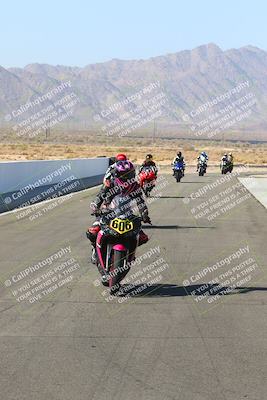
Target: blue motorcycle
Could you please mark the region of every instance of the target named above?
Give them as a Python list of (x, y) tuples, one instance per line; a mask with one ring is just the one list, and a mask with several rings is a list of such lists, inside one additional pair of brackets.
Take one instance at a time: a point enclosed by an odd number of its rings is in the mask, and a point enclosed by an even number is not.
[(174, 176), (176, 180), (176, 182), (180, 182), (182, 177), (184, 176), (184, 163), (180, 161), (179, 162), (175, 162), (173, 167), (174, 175)]

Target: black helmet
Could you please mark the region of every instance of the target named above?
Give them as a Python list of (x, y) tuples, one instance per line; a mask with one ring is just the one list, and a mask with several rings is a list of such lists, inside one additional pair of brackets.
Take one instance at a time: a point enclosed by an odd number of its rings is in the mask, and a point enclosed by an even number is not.
[(114, 157), (110, 157), (109, 160), (109, 166), (113, 165), (116, 161), (116, 158)]
[(181, 157), (182, 156), (182, 152), (180, 150), (177, 154), (178, 157)]
[(152, 160), (153, 159), (153, 155), (151, 154), (147, 154), (146, 156), (146, 160)]

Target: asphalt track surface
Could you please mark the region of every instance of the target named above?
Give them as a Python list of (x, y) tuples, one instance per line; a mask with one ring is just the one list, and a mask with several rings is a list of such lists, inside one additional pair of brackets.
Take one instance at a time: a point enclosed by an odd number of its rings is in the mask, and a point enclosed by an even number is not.
[[(189, 174), (177, 185), (171, 176), (167, 177), (168, 182), (162, 191), (157, 192), (149, 207), (154, 226), (144, 228), (151, 240), (137, 251), (139, 256), (160, 245), (160, 255), (167, 266), (157, 276), (158, 282), (142, 292), (119, 304), (118, 299), (107, 301), (102, 294), (104, 288), (93, 285), (99, 277), (95, 267), (88, 263), (88, 242), (84, 234), (86, 227), (92, 220), (88, 212), (88, 203), (95, 197), (96, 189), (79, 193), (30, 221), (29, 216), (19, 219), (16, 212), (0, 217), (1, 235), (1, 279), (3, 283), (11, 276), (68, 246), (80, 267), (72, 281), (32, 304), (26, 301), (18, 303), (11, 291), (12, 287), (7, 287), (2, 283), (0, 293), (0, 309), (1, 399), (6, 400), (151, 400), (175, 399), (190, 400), (242, 400), (266, 400), (267, 348), (267, 211), (254, 197), (250, 197), (235, 207), (210, 221), (205, 218), (196, 218), (191, 210), (239, 181), (235, 178), (193, 200), (189, 197), (208, 183), (216, 182), (221, 176), (214, 173), (201, 178), (194, 174)], [(209, 295), (197, 301), (196, 291), (220, 273), (229, 271), (235, 264), (229, 265), (193, 283), (189, 280), (206, 266), (210, 266), (248, 245), (250, 254), (257, 262), (257, 268), (252, 272), (250, 280), (236, 289), (219, 296), (219, 300), (208, 304)], [(159, 259), (159, 255), (154, 254), (131, 270), (129, 277)], [(188, 280), (186, 288), (181, 283)]]

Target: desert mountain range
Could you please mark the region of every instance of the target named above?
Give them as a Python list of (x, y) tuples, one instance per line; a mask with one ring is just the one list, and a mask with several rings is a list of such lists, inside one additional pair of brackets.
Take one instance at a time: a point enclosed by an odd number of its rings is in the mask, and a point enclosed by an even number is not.
[[(166, 101), (162, 106), (163, 112), (159, 119), (162, 123), (176, 125), (187, 129), (194, 120), (191, 113), (208, 102), (230, 91), (238, 85), (247, 82), (248, 87), (221, 102), (216, 108), (211, 107), (201, 117), (227, 106), (230, 100), (235, 101), (242, 96), (252, 92), (255, 99), (251, 114), (233, 127), (237, 129), (249, 129), (253, 131), (267, 131), (267, 52), (256, 47), (250, 46), (224, 51), (214, 44), (208, 44), (193, 49), (151, 58), (144, 60), (124, 60), (114, 59), (107, 62), (88, 65), (84, 67), (53, 66), (45, 64), (30, 64), (22, 68), (0, 68), (0, 126), (11, 124), (6, 115), (12, 115), (12, 111), (18, 110), (20, 106), (41, 96), (59, 86), (64, 82), (71, 82), (71, 87), (67, 93), (74, 92), (79, 101), (70, 117), (70, 122), (78, 127), (99, 125), (98, 116), (114, 104), (120, 103), (152, 84), (158, 83), (157, 93), (163, 93)], [(56, 99), (52, 98), (48, 101), (53, 103)], [(122, 108), (127, 110), (128, 104)]]

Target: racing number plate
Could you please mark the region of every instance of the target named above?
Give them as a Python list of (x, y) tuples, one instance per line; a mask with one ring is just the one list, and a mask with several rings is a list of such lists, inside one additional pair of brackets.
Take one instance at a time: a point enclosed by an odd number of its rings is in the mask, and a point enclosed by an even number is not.
[(110, 227), (114, 230), (120, 234), (123, 234), (133, 230), (133, 222), (128, 219), (124, 219), (114, 218), (110, 223)]

